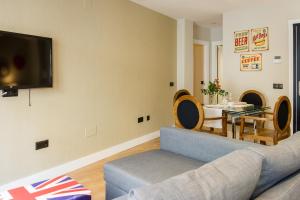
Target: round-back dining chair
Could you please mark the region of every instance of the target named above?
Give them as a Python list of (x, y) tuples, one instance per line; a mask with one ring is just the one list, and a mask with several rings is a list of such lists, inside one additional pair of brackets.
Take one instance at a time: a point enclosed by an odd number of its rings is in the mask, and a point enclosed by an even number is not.
[[(290, 134), (291, 112), (291, 104), (289, 98), (286, 96), (280, 96), (277, 101), (274, 108), (274, 112), (272, 113), (265, 113), (268, 115), (272, 115), (272, 118), (267, 117), (243, 116), (241, 118), (240, 139), (244, 140), (244, 139), (248, 140), (248, 139), (256, 141), (263, 142), (266, 144), (269, 143), (273, 143), (271, 144), (276, 145), (279, 141), (289, 137), (291, 133)], [(245, 130), (244, 127), (245, 121), (246, 119), (265, 122), (269, 121), (273, 122), (274, 129), (263, 128), (259, 128), (255, 130), (251, 129)]]
[(289, 98), (286, 96), (283, 96), (279, 97), (275, 105), (273, 117), (273, 122), (275, 130), (276, 130), (277, 136), (276, 136), (278, 141), (279, 141), (286, 138), (290, 136), (290, 132), (291, 114), (291, 104)]
[(178, 90), (175, 94), (173, 98), (173, 105), (176, 101), (177, 100), (181, 97), (187, 95), (191, 95), (191, 94), (188, 90), (184, 89), (180, 89), (182, 90)]
[(266, 106), (266, 102), (265, 97), (263, 94), (258, 91), (254, 90), (248, 90), (244, 92), (240, 97), (240, 101), (242, 102), (246, 102), (248, 104), (254, 104), (252, 105), (263, 107), (261, 106)]
[(193, 96), (188, 95), (184, 95), (177, 99), (174, 104), (173, 109), (173, 113), (175, 120), (175, 126), (179, 128), (182, 128), (194, 130), (200, 130), (203, 124), (204, 120), (204, 111), (200, 101), (195, 97)]

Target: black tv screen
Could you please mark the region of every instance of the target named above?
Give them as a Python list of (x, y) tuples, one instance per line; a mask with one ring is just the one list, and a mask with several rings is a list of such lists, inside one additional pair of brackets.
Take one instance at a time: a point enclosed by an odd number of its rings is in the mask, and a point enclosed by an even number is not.
[(43, 37), (22, 34), (0, 31), (0, 89), (6, 89), (4, 88), (14, 87), (20, 89), (32, 88), (47, 87), (52, 87), (52, 39)]

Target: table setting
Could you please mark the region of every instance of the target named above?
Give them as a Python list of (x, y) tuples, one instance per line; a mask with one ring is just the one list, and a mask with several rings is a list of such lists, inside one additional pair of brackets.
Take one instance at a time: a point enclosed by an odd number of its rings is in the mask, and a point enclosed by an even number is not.
[[(218, 78), (214, 82), (210, 82), (207, 89), (202, 89), (202, 93), (205, 95), (209, 95), (210, 103), (203, 106), (205, 115), (205, 117), (216, 117), (225, 116), (229, 118), (232, 125), (232, 137), (236, 139), (236, 126), (241, 116), (250, 115), (259, 115), (271, 108), (267, 106), (260, 107), (262, 106), (255, 106), (254, 104), (250, 104), (246, 102), (236, 101), (232, 101), (232, 94), (222, 89), (219, 83)], [(218, 128), (222, 126), (222, 121), (208, 121), (203, 124), (207, 127)], [(222, 98), (222, 102), (220, 104), (219, 102)]]

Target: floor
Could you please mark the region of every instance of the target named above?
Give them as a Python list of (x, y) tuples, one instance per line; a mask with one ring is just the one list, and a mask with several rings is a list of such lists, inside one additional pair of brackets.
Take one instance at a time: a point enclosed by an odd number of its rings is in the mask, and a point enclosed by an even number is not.
[(97, 162), (75, 171), (68, 174), (66, 175), (70, 176), (79, 182), (92, 191), (92, 200), (104, 200), (105, 198), (105, 183), (103, 177), (103, 167), (105, 163), (113, 160), (121, 158), (126, 156), (135, 154), (154, 149), (159, 149), (160, 143), (159, 139), (156, 139), (138, 146), (120, 153), (105, 159)]

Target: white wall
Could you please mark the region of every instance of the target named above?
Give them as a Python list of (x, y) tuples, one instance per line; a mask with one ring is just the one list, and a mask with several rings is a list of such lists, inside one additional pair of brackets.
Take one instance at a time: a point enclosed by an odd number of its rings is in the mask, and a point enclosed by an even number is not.
[(222, 41), (223, 35), (223, 31), (222, 26), (214, 27), (210, 27), (200, 26), (196, 24), (194, 24), (194, 30), (193, 32), (194, 36), (193, 36), (195, 40), (213, 41)]
[(211, 34), (210, 39), (212, 41), (222, 41), (223, 39), (223, 27), (221, 26), (217, 27), (212, 27), (210, 30), (210, 36)]
[(184, 19), (180, 19), (178, 20), (177, 21), (177, 90), (179, 90), (185, 88), (185, 58), (186, 60), (185, 45), (186, 41), (185, 40), (185, 36), (186, 30), (185, 25), (185, 21)]
[[(291, 19), (300, 18), (300, 14), (299, 9), (300, 5), (300, 1), (294, 0), (281, 2), (277, 1), (272, 4), (264, 4), (246, 9), (224, 13), (223, 18), (224, 65), (223, 83), (227, 90), (233, 93), (233, 96), (236, 100), (244, 90), (251, 89), (255, 89), (260, 91), (267, 96), (267, 103), (272, 106), (280, 95), (289, 95), (289, 66), (288, 31), (288, 20)], [(263, 52), (263, 70), (259, 72), (240, 72), (240, 53), (234, 53), (234, 39), (233, 37), (234, 31), (254, 28), (258, 27), (269, 27), (270, 45), (270, 50)], [(284, 83), (284, 90), (275, 90), (271, 87), (273, 83)], [(280, 64), (273, 64), (272, 60), (274, 56), (282, 56), (283, 62)]]
[(218, 45), (222, 44), (223, 36), (223, 31), (222, 27), (208, 27), (200, 26), (196, 24), (194, 24), (194, 36), (193, 34), (194, 40), (208, 41), (209, 45), (209, 80), (212, 81), (217, 77), (217, 50), (216, 45)]
[(194, 31), (193, 29), (194, 34), (193, 36), (195, 40), (211, 41), (211, 29), (207, 27), (204, 27), (197, 25), (195, 22), (194, 27)]
[(193, 41), (194, 43), (193, 36), (193, 22), (185, 19), (181, 19), (177, 20), (177, 89), (184, 89), (182, 88), (188, 89), (192, 94), (193, 92), (193, 69)]

